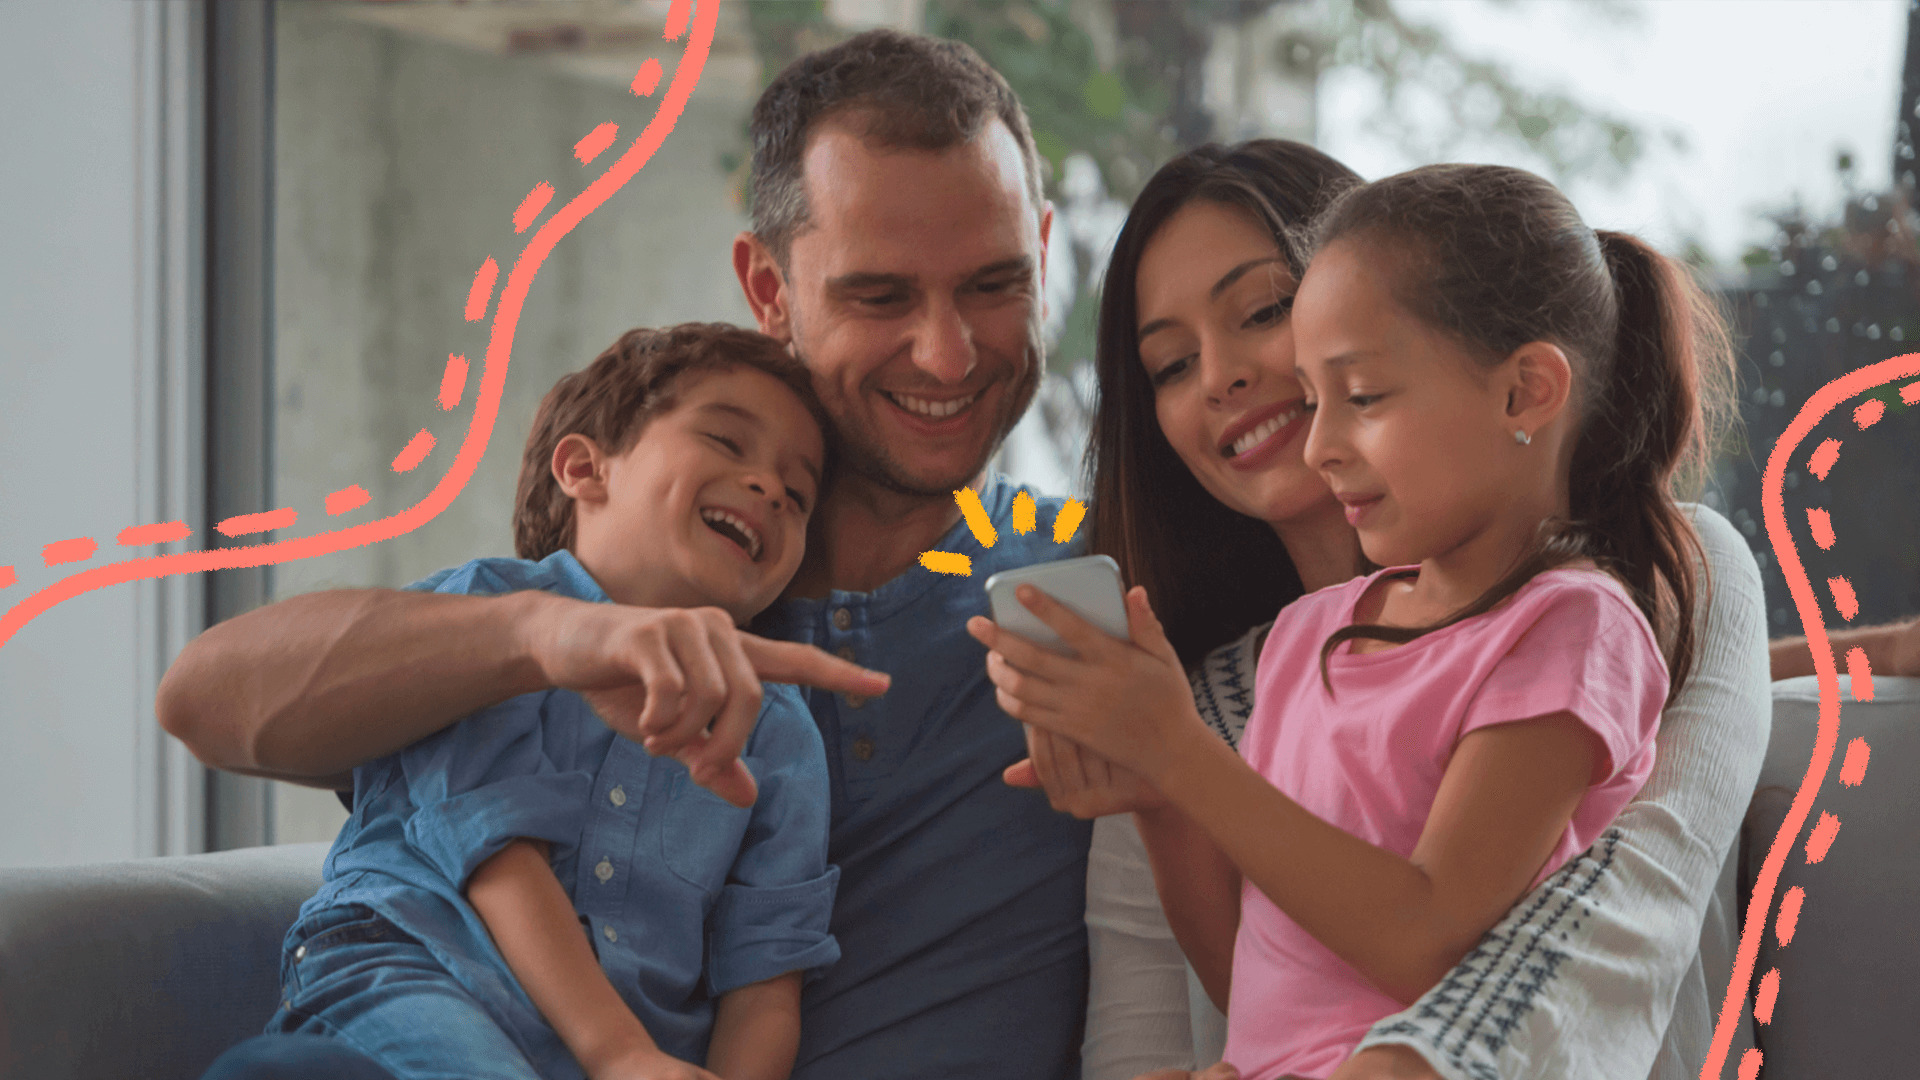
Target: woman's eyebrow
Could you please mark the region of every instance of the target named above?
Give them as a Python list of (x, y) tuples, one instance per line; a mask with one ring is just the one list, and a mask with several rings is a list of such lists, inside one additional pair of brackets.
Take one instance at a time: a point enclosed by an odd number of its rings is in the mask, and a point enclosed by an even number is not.
[(1209, 298), (1216, 299), (1249, 271), (1257, 267), (1282, 261), (1279, 255), (1265, 257), (1249, 260), (1234, 267), (1221, 277), (1210, 289)]

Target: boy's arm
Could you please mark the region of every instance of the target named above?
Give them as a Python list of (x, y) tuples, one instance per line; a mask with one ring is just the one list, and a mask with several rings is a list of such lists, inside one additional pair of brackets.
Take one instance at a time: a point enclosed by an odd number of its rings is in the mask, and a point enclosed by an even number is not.
[(728, 1080), (788, 1080), (797, 1052), (800, 1033), (801, 973), (794, 971), (729, 991), (719, 997), (707, 1063), (709, 1070)]
[(581, 928), (572, 905), (549, 865), (545, 843), (517, 839), (480, 865), (469, 881), (465, 892), (521, 986), (591, 1078), (711, 1077), (706, 1073), (661, 1052), (641, 1023), (610, 984)]

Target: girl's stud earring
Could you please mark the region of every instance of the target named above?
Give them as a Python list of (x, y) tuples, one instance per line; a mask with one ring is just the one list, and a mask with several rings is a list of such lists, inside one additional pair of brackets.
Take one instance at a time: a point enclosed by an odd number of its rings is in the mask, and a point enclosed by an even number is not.
[(1524, 446), (1530, 444), (1531, 440), (1530, 436), (1525, 430), (1514, 430), (1513, 435), (1514, 443)]

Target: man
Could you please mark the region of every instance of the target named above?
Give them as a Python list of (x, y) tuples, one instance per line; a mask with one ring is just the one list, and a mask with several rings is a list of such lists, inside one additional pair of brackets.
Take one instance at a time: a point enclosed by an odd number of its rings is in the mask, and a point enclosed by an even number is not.
[[(767, 90), (754, 110), (753, 229), (736, 240), (733, 263), (758, 323), (808, 364), (843, 442), (842, 478), (818, 511), (806, 561), (788, 595), (758, 627), (895, 676), (884, 697), (812, 692), (809, 701), (828, 747), (834, 802), (831, 858), (843, 871), (833, 924), (844, 958), (807, 989), (796, 1077), (1073, 1077), (1087, 995), (1084, 896), (1089, 824), (1052, 812), (1043, 793), (1006, 787), (999, 772), (1026, 753), (1020, 728), (1000, 713), (964, 620), (986, 609), (981, 580), (996, 569), (1075, 553), (1039, 532), (982, 549), (960, 522), (953, 491), (970, 483), (1003, 520), (1015, 491), (983, 467), (1031, 400), (1041, 372), (1042, 275), (1051, 214), (1041, 195), (1038, 159), (1024, 113), (1005, 81), (965, 46), (880, 30), (794, 63)], [(855, 690), (854, 675), (695, 614), (580, 604), (531, 593), (483, 600), (370, 590), (300, 596), (221, 624), (185, 649), (160, 690), (160, 721), (213, 766), (349, 789), (351, 767), (399, 748), (487, 704), (554, 685), (588, 692), (613, 727), (637, 736), (641, 718), (672, 730), (649, 747), (682, 755), (701, 782), (742, 803), (752, 786), (733, 760), (754, 718), (760, 677)], [(633, 671), (621, 644), (645, 633), (672, 640), (681, 671)], [(937, 548), (971, 554), (974, 578), (934, 575), (916, 565), (920, 552)]]

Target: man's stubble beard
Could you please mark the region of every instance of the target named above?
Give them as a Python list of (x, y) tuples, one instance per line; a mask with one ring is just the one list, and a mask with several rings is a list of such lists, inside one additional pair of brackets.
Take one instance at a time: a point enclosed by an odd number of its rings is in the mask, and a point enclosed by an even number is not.
[[(1025, 372), (1018, 382), (1010, 385), (995, 423), (995, 430), (979, 458), (960, 476), (931, 481), (913, 477), (868, 430), (851, 430), (841, 417), (834, 416), (841, 468), (886, 492), (916, 498), (945, 500), (952, 496), (953, 491), (977, 478), (1036, 396), (1045, 361), (1038, 314), (1029, 319)], [(794, 318), (791, 348), (796, 358), (813, 370), (799, 344), (801, 336), (798, 318)]]

